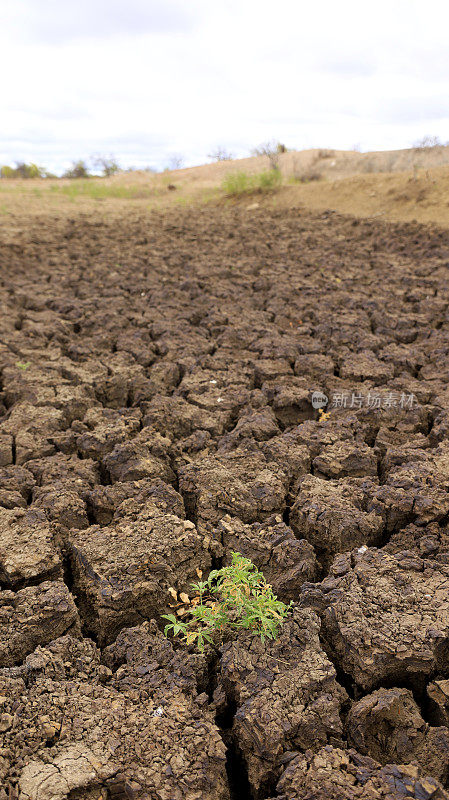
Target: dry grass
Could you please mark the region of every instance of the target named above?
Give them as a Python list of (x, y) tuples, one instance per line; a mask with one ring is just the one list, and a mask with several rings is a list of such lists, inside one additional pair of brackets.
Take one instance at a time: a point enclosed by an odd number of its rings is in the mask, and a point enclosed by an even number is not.
[[(377, 217), (399, 221), (432, 222), (449, 228), (449, 146), (417, 151), (413, 149), (398, 151), (365, 153), (329, 150), (292, 151), (280, 155), (281, 186), (274, 192), (260, 193), (259, 204), (281, 207), (303, 206), (313, 209), (329, 209), (364, 217)], [(106, 178), (91, 178), (87, 180), (0, 180), (0, 223), (5, 217), (26, 214), (72, 214), (76, 211), (87, 212), (100, 210), (107, 216), (131, 207), (138, 209), (163, 209), (167, 206), (226, 201), (224, 187), (231, 185), (239, 173), (259, 177), (267, 172), (268, 158), (253, 157), (232, 161), (225, 161), (158, 174), (145, 172), (125, 173)], [(237, 202), (248, 202), (247, 193), (243, 192)]]

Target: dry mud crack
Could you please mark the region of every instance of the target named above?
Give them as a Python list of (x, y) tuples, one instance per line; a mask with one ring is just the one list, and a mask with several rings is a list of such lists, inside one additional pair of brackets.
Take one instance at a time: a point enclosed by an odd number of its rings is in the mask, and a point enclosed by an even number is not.
[[(449, 235), (436, 229), (355, 220), (334, 214), (210, 207), (106, 220), (99, 216), (13, 218), (0, 232), (0, 800), (384, 800), (449, 798)], [(203, 656), (173, 644), (161, 635), (160, 614), (167, 610), (169, 587), (185, 591), (199, 571), (228, 563), (232, 549), (250, 557), (294, 610), (276, 641), (264, 644), (244, 632)], [(322, 417), (311, 403), (313, 391), (327, 395), (329, 415)]]

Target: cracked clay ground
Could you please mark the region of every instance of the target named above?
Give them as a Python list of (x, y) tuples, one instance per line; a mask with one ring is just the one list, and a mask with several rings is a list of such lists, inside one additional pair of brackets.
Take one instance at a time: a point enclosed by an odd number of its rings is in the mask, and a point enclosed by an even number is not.
[[(14, 218), (0, 230), (0, 800), (381, 800), (449, 798), (449, 233), (413, 225), (397, 225), (301, 211), (206, 207), (103, 219), (96, 216)], [(185, 592), (198, 573), (228, 563), (232, 549), (250, 557), (293, 611), (276, 641), (263, 644), (245, 631), (228, 639), (219, 652), (196, 653), (163, 638), (160, 615), (168, 609), (169, 587)], [(330, 398), (324, 417), (310, 403), (314, 390)]]

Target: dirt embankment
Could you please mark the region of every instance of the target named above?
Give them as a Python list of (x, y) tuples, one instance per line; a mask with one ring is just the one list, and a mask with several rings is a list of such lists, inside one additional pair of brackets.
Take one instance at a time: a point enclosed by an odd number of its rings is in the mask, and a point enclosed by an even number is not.
[[(0, 800), (237, 800), (393, 800), (449, 797), (449, 284), (449, 234), (438, 230), (290, 210), (198, 207), (105, 220), (96, 215), (20, 218), (0, 232)], [(201, 570), (225, 563), (235, 549), (259, 565), (281, 599), (294, 602), (294, 610), (277, 641), (264, 644), (242, 632), (219, 650), (200, 655), (164, 640), (159, 624), (172, 588), (183, 591)], [(321, 417), (310, 401), (315, 390), (328, 396), (328, 417)]]
[[(301, 208), (316, 211), (333, 210), (339, 213), (385, 221), (423, 223), (449, 228), (449, 145), (365, 153), (324, 149), (289, 151), (279, 156), (278, 164), (282, 180), (274, 192), (257, 193), (253, 196), (232, 197), (231, 202), (251, 206), (256, 202), (260, 208)], [(224, 180), (233, 173), (242, 172), (249, 176), (269, 170), (270, 164), (268, 157), (260, 156), (212, 163), (158, 174), (146, 171), (117, 174), (109, 178), (90, 178), (86, 180), (49, 179), (0, 181), (0, 223), (14, 228), (16, 217), (47, 214), (71, 217), (80, 213), (93, 214), (107, 221), (116, 216), (189, 207), (193, 205), (222, 204), (227, 202)]]

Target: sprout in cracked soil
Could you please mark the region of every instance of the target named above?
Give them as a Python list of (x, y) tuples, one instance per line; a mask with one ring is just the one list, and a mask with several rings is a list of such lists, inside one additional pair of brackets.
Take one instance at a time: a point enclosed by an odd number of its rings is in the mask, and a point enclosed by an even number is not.
[[(181, 636), (186, 646), (196, 642), (199, 651), (203, 652), (205, 642), (214, 643), (213, 634), (218, 631), (222, 636), (225, 629), (249, 629), (262, 639), (275, 639), (279, 630), (290, 611), (290, 606), (277, 599), (263, 575), (251, 561), (237, 552), (232, 552), (232, 562), (230, 566), (211, 571), (207, 579), (191, 585), (196, 595), (189, 599), (184, 593), (180, 599), (187, 604), (187, 608), (179, 609), (177, 613), (187, 617), (185, 622), (173, 614), (161, 615), (168, 623), (163, 631), (165, 635)], [(171, 588), (170, 592), (176, 600), (176, 592)]]

